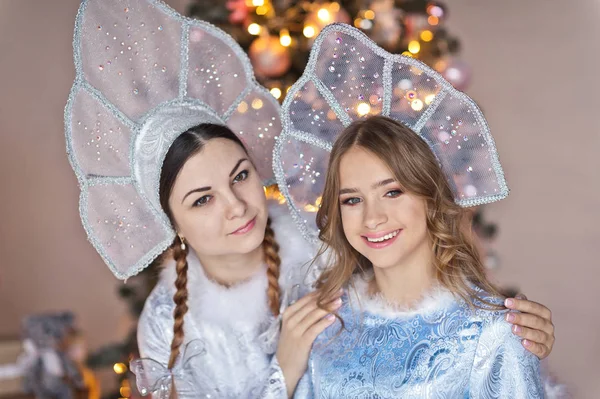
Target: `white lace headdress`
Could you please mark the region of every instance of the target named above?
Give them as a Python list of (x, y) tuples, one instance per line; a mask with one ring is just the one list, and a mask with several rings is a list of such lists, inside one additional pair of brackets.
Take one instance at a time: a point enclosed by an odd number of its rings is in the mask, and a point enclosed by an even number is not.
[(326, 174), (329, 153), (338, 134), (355, 120), (374, 115), (387, 116), (408, 126), (428, 144), (437, 158), (454, 194), (455, 202), (462, 206), (474, 206), (506, 198), (508, 191), (494, 142), (483, 114), (472, 99), (457, 90), (439, 74), (421, 62), (409, 57), (391, 54), (379, 47), (361, 31), (344, 24), (333, 24), (326, 27), (315, 40), (306, 69), (301, 77), (289, 91), (282, 107), (283, 132), (275, 147), (273, 165), (279, 188), (286, 200), (293, 216), (305, 238), (316, 242), (318, 233), (315, 223), (315, 212), (318, 208)]
[(73, 43), (76, 77), (65, 111), (65, 125), (68, 155), (81, 187), (80, 214), (89, 239), (117, 278), (125, 279), (136, 274), (146, 267), (174, 241), (175, 233), (159, 203), (158, 187), (162, 162), (174, 139), (188, 129), (203, 122), (227, 125), (247, 146), (263, 180), (268, 183), (272, 178), (271, 162), (274, 138), (281, 130), (280, 107), (270, 93), (256, 82), (248, 57), (229, 35), (207, 23), (182, 16), (158, 0), (83, 0), (77, 16)]

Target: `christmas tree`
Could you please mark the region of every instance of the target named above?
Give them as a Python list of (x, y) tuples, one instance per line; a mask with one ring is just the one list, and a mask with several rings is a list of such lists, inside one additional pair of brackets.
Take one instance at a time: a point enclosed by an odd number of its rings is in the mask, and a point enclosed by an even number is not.
[(317, 2), (297, 0), (229, 0), (225, 2), (217, 2), (206, 0), (193, 0), (188, 13), (193, 17), (213, 23), (231, 35), (249, 55), (258, 79), (281, 102), (285, 96), (285, 92), (301, 75), (306, 65), (313, 40), (326, 25), (335, 22), (348, 23), (362, 30), (380, 46), (391, 52), (415, 57), (437, 70), (459, 90), (466, 89), (470, 76), (469, 67), (456, 56), (459, 50), (459, 41), (447, 32), (444, 23), (448, 16), (447, 8), (443, 3), (420, 0), (345, 0), (333, 2)]

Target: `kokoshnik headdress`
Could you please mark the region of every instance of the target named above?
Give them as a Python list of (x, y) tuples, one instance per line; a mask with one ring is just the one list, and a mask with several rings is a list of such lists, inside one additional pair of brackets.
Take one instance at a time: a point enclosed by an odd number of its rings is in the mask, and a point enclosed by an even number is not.
[(279, 105), (269, 92), (256, 82), (249, 59), (236, 42), (227, 34), (208, 23), (183, 17), (159, 0), (83, 0), (77, 16), (73, 43), (76, 76), (65, 111), (65, 125), (68, 155), (81, 187), (80, 214), (89, 239), (114, 274), (121, 279), (126, 279), (144, 269), (174, 241), (175, 233), (159, 202), (159, 181), (162, 164), (169, 147), (180, 134), (199, 123), (225, 124), (245, 143), (264, 181), (269, 182), (272, 176), (271, 163), (274, 138), (281, 130)]
[(457, 204), (467, 207), (498, 201), (509, 194), (494, 142), (483, 114), (472, 99), (457, 90), (439, 74), (421, 62), (412, 58), (386, 52), (359, 30), (343, 24), (333, 24), (326, 27), (315, 40), (306, 69), (301, 77), (290, 90), (282, 106), (283, 132), (274, 149), (273, 166), (279, 188), (284, 196), (294, 218), (305, 238), (316, 242), (318, 234), (314, 213), (318, 208), (328, 165), (329, 153), (338, 134), (353, 121), (373, 115), (387, 116), (408, 126), (430, 146), (447, 178)]

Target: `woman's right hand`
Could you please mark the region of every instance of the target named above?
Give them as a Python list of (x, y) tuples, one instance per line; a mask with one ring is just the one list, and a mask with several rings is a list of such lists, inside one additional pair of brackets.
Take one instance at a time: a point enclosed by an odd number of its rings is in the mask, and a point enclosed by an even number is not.
[(335, 316), (330, 313), (338, 309), (342, 303), (341, 297), (342, 291), (327, 305), (329, 312), (317, 307), (317, 296), (315, 292), (308, 294), (287, 308), (282, 315), (282, 326), (276, 356), (285, 378), (288, 397), (292, 397), (297, 384), (307, 369), (309, 355), (313, 343), (317, 336), (335, 321)]

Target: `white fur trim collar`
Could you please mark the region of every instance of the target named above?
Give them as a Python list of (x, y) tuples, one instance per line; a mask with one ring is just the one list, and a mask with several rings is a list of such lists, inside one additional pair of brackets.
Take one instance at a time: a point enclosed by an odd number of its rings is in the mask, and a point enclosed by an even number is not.
[[(267, 282), (266, 269), (262, 269), (249, 279), (230, 287), (226, 287), (208, 278), (200, 262), (191, 250), (188, 256), (188, 306), (194, 320), (200, 320), (223, 325), (230, 325), (245, 326), (250, 328), (262, 325), (270, 315), (267, 302)], [(176, 278), (176, 273), (174, 262), (170, 262), (165, 268), (161, 276), (161, 280), (170, 286), (172, 291), (175, 291), (174, 283)]]
[[(373, 277), (373, 272), (368, 272), (362, 275), (358, 274), (352, 277), (352, 283), (348, 287), (349, 292), (348, 296), (351, 304), (366, 312), (388, 318), (406, 318), (413, 317), (418, 314), (426, 315), (446, 309), (457, 303), (455, 296), (447, 289), (438, 285), (430, 290), (420, 299), (407, 306), (399, 306), (390, 302), (379, 293), (373, 295), (369, 293), (369, 283)], [(353, 283), (354, 289), (351, 288)]]
[[(268, 281), (266, 275), (266, 268), (248, 280), (231, 287), (225, 287), (209, 279), (195, 254), (191, 250), (188, 259), (188, 292), (189, 296), (188, 305), (193, 320), (205, 320), (228, 325), (245, 325), (258, 328), (264, 323), (273, 319), (268, 305), (267, 292)], [(282, 205), (269, 201), (269, 214), (272, 220), (272, 226), (275, 232), (275, 237), (280, 246), (281, 265), (279, 282), (282, 299), (294, 284), (303, 282), (309, 264), (317, 249), (303, 238), (294, 223), (285, 204)], [(174, 283), (176, 278), (174, 261), (169, 261), (161, 275), (160, 284), (164, 284), (170, 292), (175, 293)]]

